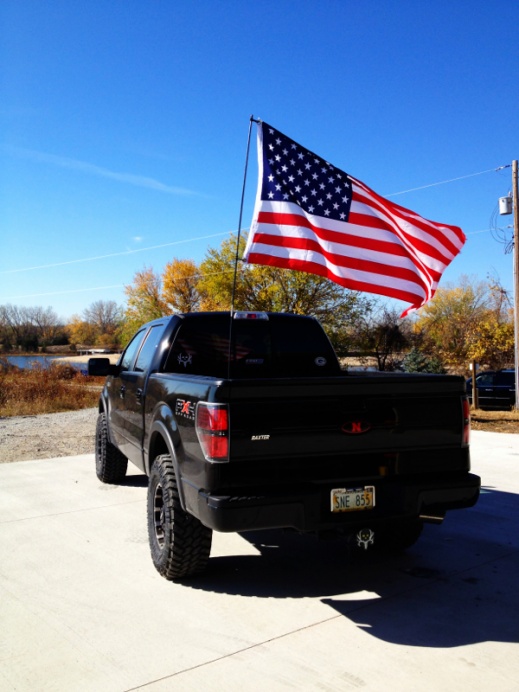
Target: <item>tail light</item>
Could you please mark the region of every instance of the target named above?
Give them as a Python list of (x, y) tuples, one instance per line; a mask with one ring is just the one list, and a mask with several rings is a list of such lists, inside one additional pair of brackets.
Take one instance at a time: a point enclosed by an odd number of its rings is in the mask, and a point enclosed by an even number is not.
[(462, 446), (469, 446), (470, 434), (470, 406), (469, 401), (467, 397), (465, 397), (462, 402), (463, 410), (463, 427)]
[(227, 462), (229, 459), (229, 419), (227, 406), (223, 404), (215, 404), (199, 402), (196, 411), (196, 430), (202, 450), (207, 461), (218, 462)]

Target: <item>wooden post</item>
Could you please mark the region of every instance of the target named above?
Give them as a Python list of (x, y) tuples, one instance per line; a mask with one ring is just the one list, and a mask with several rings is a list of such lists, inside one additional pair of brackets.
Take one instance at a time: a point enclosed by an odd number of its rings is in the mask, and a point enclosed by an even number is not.
[(472, 382), (472, 409), (479, 409), (479, 400), (478, 391), (476, 385), (476, 377), (477, 373), (476, 368), (477, 365), (475, 360), (471, 360)]
[(516, 394), (515, 409), (519, 410), (519, 335), (519, 214), (518, 175), (518, 161), (514, 160), (512, 164), (513, 211), (514, 215), (514, 323), (515, 345), (515, 380)]

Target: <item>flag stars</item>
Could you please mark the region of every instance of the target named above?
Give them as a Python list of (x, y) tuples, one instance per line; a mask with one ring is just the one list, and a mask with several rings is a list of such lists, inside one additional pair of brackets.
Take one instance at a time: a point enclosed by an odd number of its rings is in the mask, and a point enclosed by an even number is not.
[[(337, 220), (347, 220), (351, 203), (351, 184), (347, 175), (335, 168), (328, 162), (300, 146), (273, 128), (263, 125), (263, 176), (261, 197), (266, 200), (291, 202), (310, 214), (316, 214), (322, 217)], [(316, 204), (310, 203), (313, 198)]]

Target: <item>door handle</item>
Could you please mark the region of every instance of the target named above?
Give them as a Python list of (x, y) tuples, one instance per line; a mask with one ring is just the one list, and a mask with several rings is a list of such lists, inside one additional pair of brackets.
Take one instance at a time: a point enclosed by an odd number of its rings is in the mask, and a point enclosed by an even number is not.
[(123, 385), (120, 387), (119, 394), (120, 398), (125, 398), (126, 387), (127, 386)]
[(143, 394), (143, 390), (139, 388), (139, 389), (136, 390), (136, 400), (140, 403), (142, 399)]

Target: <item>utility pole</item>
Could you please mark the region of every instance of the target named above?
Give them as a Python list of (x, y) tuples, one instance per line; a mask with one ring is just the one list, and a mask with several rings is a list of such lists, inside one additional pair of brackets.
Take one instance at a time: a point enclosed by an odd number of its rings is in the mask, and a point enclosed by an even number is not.
[(515, 380), (516, 394), (515, 409), (519, 411), (519, 314), (519, 210), (518, 173), (518, 160), (512, 161), (512, 178), (513, 200), (514, 234), (514, 329), (515, 347), (514, 351), (515, 355)]

